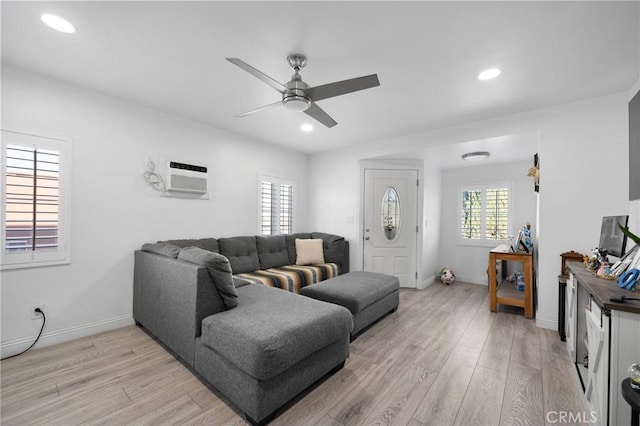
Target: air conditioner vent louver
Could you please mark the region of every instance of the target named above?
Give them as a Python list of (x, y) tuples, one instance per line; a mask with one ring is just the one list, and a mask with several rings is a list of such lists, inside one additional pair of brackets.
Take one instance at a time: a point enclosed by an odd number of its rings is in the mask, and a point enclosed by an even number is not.
[(206, 166), (194, 165), (172, 161), (168, 161), (166, 170), (167, 182), (168, 183), (166, 191), (170, 193), (190, 194), (194, 196), (206, 195), (208, 192), (208, 169)]

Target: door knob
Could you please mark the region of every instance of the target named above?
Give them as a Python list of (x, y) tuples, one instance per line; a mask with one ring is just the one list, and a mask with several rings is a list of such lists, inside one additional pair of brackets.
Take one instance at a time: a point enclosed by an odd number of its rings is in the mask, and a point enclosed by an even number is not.
[(365, 240), (369, 240), (370, 238), (371, 237), (367, 236), (366, 235)]

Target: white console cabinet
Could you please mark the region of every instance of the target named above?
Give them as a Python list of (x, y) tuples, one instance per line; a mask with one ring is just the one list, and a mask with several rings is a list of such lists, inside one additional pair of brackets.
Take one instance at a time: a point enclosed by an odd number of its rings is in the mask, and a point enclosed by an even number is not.
[(621, 392), (621, 382), (628, 376), (627, 369), (633, 362), (640, 362), (640, 303), (627, 302), (623, 304), (611, 302), (610, 297), (625, 294), (629, 296), (637, 294), (618, 288), (616, 282), (597, 278), (579, 262), (569, 262), (570, 274), (567, 281), (565, 303), (566, 320), (565, 325), (566, 345), (570, 358), (574, 363), (582, 384), (589, 407), (589, 412), (594, 412), (598, 425), (629, 425), (631, 420), (630, 407), (623, 398)]

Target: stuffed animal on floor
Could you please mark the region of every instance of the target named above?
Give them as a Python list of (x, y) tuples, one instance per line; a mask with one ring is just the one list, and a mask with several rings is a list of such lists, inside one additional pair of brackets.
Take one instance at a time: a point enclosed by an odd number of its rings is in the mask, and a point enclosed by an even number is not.
[(448, 285), (452, 284), (455, 280), (455, 275), (451, 268), (448, 267), (450, 266), (444, 266), (439, 273), (440, 278), (443, 283)]

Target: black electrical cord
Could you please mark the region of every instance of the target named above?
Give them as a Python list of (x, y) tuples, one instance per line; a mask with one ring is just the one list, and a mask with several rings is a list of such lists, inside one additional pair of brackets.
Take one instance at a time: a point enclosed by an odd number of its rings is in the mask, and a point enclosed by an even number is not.
[(35, 345), (39, 340), (42, 334), (46, 321), (46, 317), (44, 313), (40, 308), (36, 308), (35, 311), (41, 314), (43, 318), (43, 322), (39, 333), (34, 342), (28, 348), (21, 352), (17, 354), (3, 358), (0, 360), (4, 360), (16, 357), (25, 353), (34, 347)]

